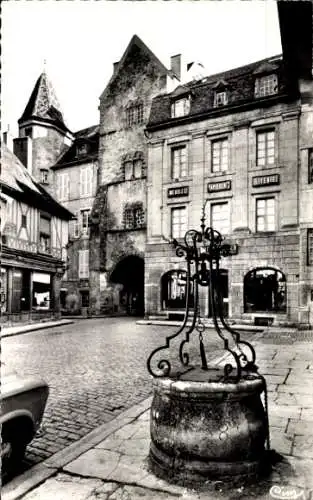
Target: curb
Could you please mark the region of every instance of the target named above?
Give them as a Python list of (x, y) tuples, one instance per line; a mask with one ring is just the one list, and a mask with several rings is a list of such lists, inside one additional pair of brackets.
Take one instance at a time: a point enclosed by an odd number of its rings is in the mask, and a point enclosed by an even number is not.
[(49, 458), (8, 482), (1, 490), (1, 500), (18, 500), (48, 479), (53, 476), (65, 466), (98, 444), (105, 439), (111, 434), (121, 428), (122, 426), (135, 420), (151, 406), (152, 396), (149, 397), (127, 409), (115, 418), (109, 422), (101, 425), (80, 439), (59, 452), (56, 453)]
[(1, 338), (4, 338), (18, 335), (35, 331), (43, 329), (47, 329), (59, 326), (62, 326), (74, 323), (74, 320), (61, 320), (53, 323), (52, 322), (42, 323), (36, 323), (22, 326), (16, 331), (8, 332), (10, 331), (5, 331), (12, 327), (10, 327), (1, 329)]

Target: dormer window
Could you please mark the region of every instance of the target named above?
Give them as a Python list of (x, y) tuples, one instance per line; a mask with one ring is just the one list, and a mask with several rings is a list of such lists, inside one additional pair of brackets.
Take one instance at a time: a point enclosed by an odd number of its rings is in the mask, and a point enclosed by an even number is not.
[(255, 97), (263, 97), (271, 95), (277, 94), (278, 90), (278, 79), (277, 74), (274, 73), (262, 76), (256, 78), (255, 85)]
[(174, 118), (180, 117), (189, 114), (190, 110), (190, 96), (185, 96), (185, 97), (178, 99), (175, 100), (171, 105), (171, 117)]
[(81, 144), (76, 146), (76, 155), (79, 157), (87, 154), (87, 145), (85, 144)]
[(214, 107), (220, 107), (226, 105), (228, 102), (228, 98), (226, 90), (224, 91), (215, 91), (214, 96)]

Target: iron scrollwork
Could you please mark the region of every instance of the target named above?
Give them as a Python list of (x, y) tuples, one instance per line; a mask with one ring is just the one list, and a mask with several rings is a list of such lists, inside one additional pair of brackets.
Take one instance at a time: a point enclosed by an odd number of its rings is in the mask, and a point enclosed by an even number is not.
[[(175, 239), (171, 241), (177, 256), (185, 258), (187, 265), (186, 292), (186, 303), (184, 320), (178, 331), (167, 337), (164, 345), (155, 349), (150, 355), (147, 361), (147, 367), (150, 374), (155, 377), (168, 376), (172, 374), (172, 366), (168, 359), (162, 358), (157, 363), (157, 371), (152, 368), (152, 363), (162, 351), (169, 349), (171, 341), (175, 338), (184, 333), (184, 339), (180, 342), (179, 353), (179, 359), (184, 368), (188, 366), (190, 361), (188, 353), (185, 349), (194, 330), (198, 331), (200, 343), (200, 356), (203, 370), (208, 370), (203, 339), (205, 327), (200, 315), (199, 298), (199, 286), (208, 287), (210, 303), (214, 327), (223, 344), (223, 348), (229, 355), (232, 362), (228, 361), (224, 367), (224, 381), (237, 382), (241, 377), (243, 371), (256, 371), (255, 361), (256, 357), (254, 349), (249, 342), (241, 340), (239, 332), (234, 329), (226, 322), (223, 312), (220, 284), (220, 271), (219, 264), (221, 257), (226, 257), (231, 255), (230, 245), (226, 243), (219, 232), (210, 227), (205, 227), (205, 219), (204, 214), (201, 220), (201, 232), (193, 229), (186, 232), (182, 243)], [(190, 305), (191, 281), (194, 286), (194, 303), (192, 312)]]

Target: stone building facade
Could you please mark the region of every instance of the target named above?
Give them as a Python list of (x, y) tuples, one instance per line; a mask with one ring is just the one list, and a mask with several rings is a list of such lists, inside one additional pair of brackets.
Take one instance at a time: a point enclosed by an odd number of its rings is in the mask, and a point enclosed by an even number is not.
[(91, 218), (90, 286), (91, 290), (90, 305), (92, 313), (142, 314), (144, 307), (144, 259), (147, 218), (146, 192), (147, 158), (147, 141), (145, 135), (145, 127), (148, 120), (153, 97), (165, 91), (178, 80), (173, 71), (168, 71), (143, 42), (135, 35), (131, 40), (120, 61), (114, 64), (114, 72), (100, 99), (99, 158), (99, 174), (100, 182)]
[[(168, 243), (172, 238), (180, 239), (189, 228), (199, 229), (202, 210), (206, 213), (206, 224), (220, 231), (239, 251), (231, 257), (223, 259), (221, 284), (225, 314), (234, 320), (242, 322), (285, 324), (309, 324), (309, 305), (313, 292), (312, 276), (308, 260), (311, 250), (310, 229), (312, 225), (312, 191), (308, 171), (310, 161), (312, 134), (312, 93), (303, 94), (302, 89), (311, 83), (299, 81), (299, 75), (289, 72), (287, 59), (277, 56), (180, 86), (172, 93), (156, 97), (153, 101), (147, 131), (149, 136), (148, 171), (148, 226), (145, 267), (145, 310), (147, 315), (170, 315), (182, 313), (185, 303), (185, 285), (186, 266), (183, 259), (177, 257)], [(206, 317), (211, 317), (207, 290), (202, 289), (200, 298), (201, 314)]]
[(62, 280), (61, 297), (61, 304), (63, 312), (88, 314), (90, 293), (89, 279), (90, 231), (90, 217), (98, 184), (98, 160), (99, 126), (92, 126), (74, 133), (74, 139), (72, 144), (51, 168), (53, 175), (56, 198), (64, 206), (73, 213), (74, 219), (70, 222), (69, 231), (68, 255), (67, 270)]

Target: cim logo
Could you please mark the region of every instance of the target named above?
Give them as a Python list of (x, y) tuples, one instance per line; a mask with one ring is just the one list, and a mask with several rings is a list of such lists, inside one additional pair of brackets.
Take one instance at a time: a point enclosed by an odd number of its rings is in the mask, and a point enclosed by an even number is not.
[(304, 490), (297, 487), (289, 486), (283, 486), (275, 485), (273, 486), (272, 486), (269, 493), (272, 498), (282, 500), (293, 500), (298, 499), (305, 500), (305, 494)]

